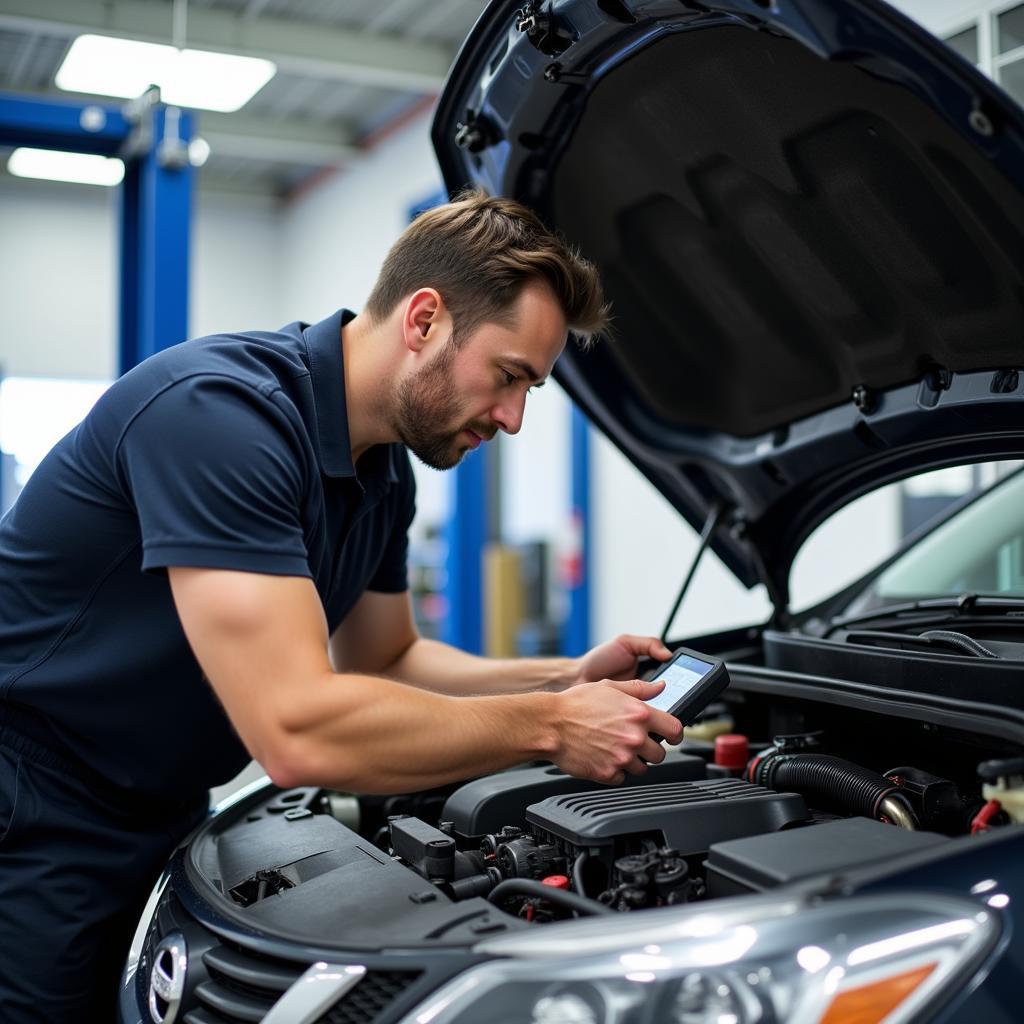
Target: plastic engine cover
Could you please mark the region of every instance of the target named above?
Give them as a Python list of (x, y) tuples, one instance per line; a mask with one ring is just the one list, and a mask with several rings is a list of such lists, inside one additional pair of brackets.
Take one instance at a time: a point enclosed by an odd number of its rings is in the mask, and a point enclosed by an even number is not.
[[(551, 796), (591, 791), (600, 788), (592, 781), (570, 777), (553, 765), (513, 770), (480, 778), (462, 786), (448, 798), (441, 816), (442, 820), (450, 820), (459, 836), (471, 837), (499, 831), (504, 825), (521, 825), (526, 808)], [(622, 789), (697, 780), (706, 778), (706, 764), (704, 758), (672, 749), (661, 764), (650, 766), (648, 772), (638, 776), (627, 776)]]
[(525, 817), (538, 830), (577, 848), (609, 847), (624, 838), (661, 832), (665, 844), (686, 856), (705, 853), (713, 843), (772, 832), (807, 821), (809, 814), (803, 798), (798, 794), (780, 793), (737, 779), (720, 779), (581, 793), (549, 798), (528, 808)]

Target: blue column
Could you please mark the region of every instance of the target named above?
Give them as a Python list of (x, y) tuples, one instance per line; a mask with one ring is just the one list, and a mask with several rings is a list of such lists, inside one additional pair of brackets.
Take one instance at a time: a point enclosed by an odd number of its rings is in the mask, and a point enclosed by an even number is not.
[(121, 224), (121, 279), (120, 368), (122, 373), (157, 351), (187, 339), (188, 331), (188, 309), (189, 243), (194, 172), (187, 159), (187, 147), (192, 134), (192, 115), (157, 104), (142, 115), (151, 119), (146, 148), (126, 162), (126, 173), (122, 193)]
[(590, 481), (590, 442), (588, 420), (574, 404), (571, 411), (571, 516), (576, 545), (575, 570), (568, 582), (569, 610), (562, 637), (562, 653), (575, 657), (590, 648), (591, 642), (590, 580), (591, 562)]
[(468, 652), (478, 654), (483, 653), (483, 600), (482, 557), (488, 530), (488, 512), (486, 503), (488, 446), (467, 454), (457, 468), (451, 471), (450, 502), (451, 511), (446, 530), (448, 548), (446, 593), (448, 604), (448, 613), (444, 634), (445, 641)]

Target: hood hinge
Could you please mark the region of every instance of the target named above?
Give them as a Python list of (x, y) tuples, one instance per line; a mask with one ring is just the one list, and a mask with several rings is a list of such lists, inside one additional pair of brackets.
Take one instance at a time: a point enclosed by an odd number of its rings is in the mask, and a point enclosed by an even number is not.
[(515, 15), (515, 29), (526, 34), (530, 42), (539, 52), (552, 57), (558, 56), (565, 52), (574, 42), (573, 35), (565, 26), (561, 25), (550, 10), (550, 5), (541, 0), (529, 0)]

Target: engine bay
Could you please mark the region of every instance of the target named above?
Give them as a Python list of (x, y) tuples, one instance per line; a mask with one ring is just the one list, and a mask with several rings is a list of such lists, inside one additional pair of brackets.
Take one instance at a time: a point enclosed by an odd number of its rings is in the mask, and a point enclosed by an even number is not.
[[(992, 755), (1017, 753), (1013, 746), (962, 733), (842, 708), (814, 707), (750, 692), (713, 707), (662, 763), (614, 788), (569, 777), (548, 763), (524, 766), (446, 788), (396, 797), (357, 797), (310, 788), (273, 792), (241, 817), (217, 816), (189, 850), (193, 865), (233, 912), (254, 928), (310, 941), (343, 941), (356, 949), (465, 945), (488, 935), (574, 917), (629, 912), (736, 896), (819, 879), (824, 886), (873, 864), (890, 871), (902, 859), (971, 841), (969, 836), (1017, 821), (1014, 795), (1024, 791), (1024, 758)], [(768, 741), (724, 730), (740, 719), (766, 726), (824, 724), (826, 729), (773, 733)]]

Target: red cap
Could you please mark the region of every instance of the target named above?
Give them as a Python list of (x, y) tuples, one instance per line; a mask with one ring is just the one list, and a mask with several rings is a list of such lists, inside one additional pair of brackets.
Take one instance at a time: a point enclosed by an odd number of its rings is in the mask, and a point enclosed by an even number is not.
[(714, 764), (735, 770), (743, 770), (750, 756), (748, 740), (746, 736), (741, 734), (727, 734), (716, 736)]
[(570, 885), (568, 877), (563, 875), (551, 875), (546, 877), (542, 880), (542, 884), (555, 888), (564, 890), (568, 890)]

